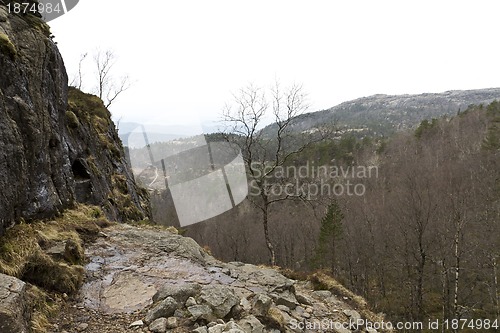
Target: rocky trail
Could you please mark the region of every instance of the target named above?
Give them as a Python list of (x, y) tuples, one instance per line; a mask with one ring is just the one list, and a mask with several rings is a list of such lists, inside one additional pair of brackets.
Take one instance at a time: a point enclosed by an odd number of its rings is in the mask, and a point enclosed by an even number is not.
[[(54, 322), (53, 332), (96, 332), (197, 332), (201, 333), (236, 332), (262, 333), (268, 332), (354, 332), (338, 324), (352, 322), (361, 318), (360, 312), (346, 304), (347, 297), (336, 296), (327, 290), (314, 291), (310, 282), (300, 282), (287, 278), (274, 269), (235, 262), (229, 263), (220, 262), (208, 254), (193, 240), (170, 231), (121, 225), (110, 228), (85, 250), (88, 261), (85, 282), (79, 293), (68, 302)], [(358, 332), (366, 331), (362, 326)]]

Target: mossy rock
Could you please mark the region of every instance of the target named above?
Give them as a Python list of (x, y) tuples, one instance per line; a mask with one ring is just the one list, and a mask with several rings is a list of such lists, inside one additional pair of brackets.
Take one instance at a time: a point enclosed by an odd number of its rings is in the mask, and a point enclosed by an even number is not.
[(37, 251), (30, 257), (28, 262), (24, 269), (22, 279), (45, 289), (70, 294), (76, 292), (83, 283), (84, 273), (84, 267), (77, 265), (70, 265), (54, 261), (51, 257), (41, 251)]
[(17, 50), (13, 43), (11, 41), (9, 37), (4, 33), (0, 32), (0, 52), (1, 52), (8, 55), (12, 58), (14, 58), (17, 54)]
[(107, 120), (111, 119), (111, 115), (100, 98), (94, 95), (85, 93), (74, 87), (69, 87), (68, 94), (68, 104), (70, 108), (70, 111), (74, 112), (79, 118), (86, 114), (94, 116)]
[(77, 117), (74, 112), (70, 111), (66, 111), (66, 117), (67, 125), (71, 128), (78, 128), (80, 125), (80, 123)]

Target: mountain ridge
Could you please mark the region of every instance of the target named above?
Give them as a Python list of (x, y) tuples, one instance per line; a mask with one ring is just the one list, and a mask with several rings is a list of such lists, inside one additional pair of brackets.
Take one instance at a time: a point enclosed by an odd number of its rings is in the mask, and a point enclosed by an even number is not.
[[(470, 105), (489, 104), (495, 99), (500, 100), (500, 88), (486, 88), (484, 89), (460, 90), (450, 90), (440, 93), (404, 94), (400, 95), (378, 94), (367, 96), (344, 102), (327, 109), (303, 114), (296, 117), (293, 122), (292, 129), (296, 132), (302, 132), (329, 125), (350, 129), (363, 129), (362, 135), (387, 136), (394, 132), (414, 127), (425, 119), (438, 118), (445, 116), (451, 116), (466, 110)], [(262, 130), (269, 134), (276, 125), (272, 124)]]

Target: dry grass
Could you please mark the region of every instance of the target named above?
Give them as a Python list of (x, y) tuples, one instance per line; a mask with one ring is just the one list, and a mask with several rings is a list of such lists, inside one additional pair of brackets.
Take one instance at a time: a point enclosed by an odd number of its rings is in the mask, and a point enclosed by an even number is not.
[[(49, 318), (57, 312), (64, 294), (70, 294), (76, 292), (83, 282), (84, 274), (83, 264), (85, 260), (83, 248), (83, 244), (97, 238), (100, 230), (114, 224), (103, 218), (102, 211), (98, 207), (79, 205), (74, 210), (68, 211), (58, 218), (50, 221), (30, 223), (21, 222), (7, 231), (5, 235), (0, 238), (0, 272), (20, 279), (30, 283), (28, 289), (29, 302), (33, 311), (31, 326), (33, 332), (38, 333), (46, 332), (46, 329), (49, 325)], [(59, 247), (59, 252), (54, 252), (49, 250)]]
[[(280, 273), (289, 278), (294, 280), (305, 281), (309, 281), (315, 290), (329, 290), (335, 295), (342, 298), (342, 300), (354, 309), (359, 312), (362, 317), (373, 323), (379, 323), (386, 320), (385, 319), (382, 314), (376, 314), (371, 311), (365, 299), (346, 288), (327, 272), (323, 271), (317, 271), (311, 274), (304, 272), (300, 272), (285, 268), (281, 268)], [(393, 332), (391, 331), (385, 330), (384, 332)]]
[(45, 333), (50, 325), (49, 318), (57, 314), (60, 308), (59, 303), (55, 298), (57, 298), (57, 295), (51, 295), (35, 286), (30, 286), (28, 290), (28, 295), (29, 301), (32, 306), (33, 310), (31, 321), (31, 328), (32, 332), (37, 333)]
[(46, 259), (41, 261), (54, 266), (49, 260), (45, 258), (43, 251), (52, 246), (61, 242), (65, 242), (68, 251), (67, 264), (80, 264), (83, 258), (82, 244), (96, 238), (101, 228), (100, 226), (110, 224), (103, 219), (96, 216), (100, 216), (99, 209), (95, 207), (82, 206), (78, 206), (77, 209), (67, 212), (61, 217), (52, 221), (44, 222), (26, 223), (22, 222), (11, 228), (6, 233), (0, 240), (0, 272), (21, 279), (28, 269), (33, 270), (37, 260)]
[[(360, 313), (362, 317), (373, 323), (378, 322), (382, 322), (385, 318), (381, 315), (373, 313), (368, 307), (368, 304), (364, 298), (355, 294), (346, 288), (331, 276), (322, 271), (318, 271), (307, 278), (313, 285), (315, 290), (329, 290), (334, 294), (343, 298), (344, 301)], [(393, 332), (385, 330), (381, 332)]]
[(331, 276), (320, 271), (313, 274), (308, 278), (313, 284), (315, 290), (329, 290), (333, 292), (333, 293), (350, 301), (350, 305), (358, 309), (366, 309), (368, 305), (365, 299), (360, 296), (355, 294), (346, 288)]

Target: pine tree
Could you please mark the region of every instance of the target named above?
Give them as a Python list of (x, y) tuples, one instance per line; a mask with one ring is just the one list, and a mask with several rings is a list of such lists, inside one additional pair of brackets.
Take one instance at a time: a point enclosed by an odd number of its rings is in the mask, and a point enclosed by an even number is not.
[(328, 205), (325, 216), (322, 218), (320, 232), (313, 262), (313, 266), (316, 268), (324, 268), (329, 265), (333, 273), (335, 266), (335, 250), (336, 244), (342, 233), (342, 221), (344, 216), (336, 200), (334, 200)]

